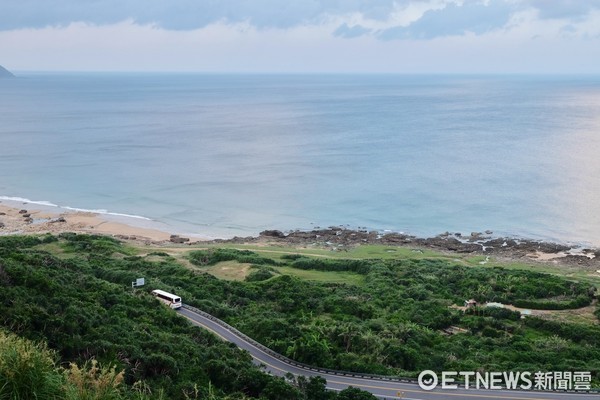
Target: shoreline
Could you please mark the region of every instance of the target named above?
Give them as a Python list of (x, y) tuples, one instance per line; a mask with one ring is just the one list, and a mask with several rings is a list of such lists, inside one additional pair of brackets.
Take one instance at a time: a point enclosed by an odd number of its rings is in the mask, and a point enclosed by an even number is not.
[[(448, 253), (478, 256), (492, 256), (515, 260), (525, 260), (529, 262), (558, 263), (580, 266), (593, 272), (600, 271), (600, 249), (520, 238), (494, 237), (492, 231), (474, 232), (469, 235), (448, 232), (432, 237), (424, 238), (397, 232), (383, 232), (351, 229), (344, 227), (332, 227), (307, 231), (296, 230), (284, 233), (278, 230), (266, 230), (255, 236), (214, 239), (206, 235), (191, 235), (173, 232), (166, 224), (162, 230), (152, 227), (153, 220), (137, 217), (141, 220), (132, 225), (135, 216), (129, 216), (61, 208), (53, 205), (2, 200), (0, 204), (0, 235), (60, 233), (69, 232), (106, 235), (146, 245), (246, 244), (304, 247), (318, 247), (336, 251), (344, 251), (360, 245), (378, 245), (433, 250)], [(488, 263), (485, 258), (480, 264)]]
[(135, 226), (112, 218), (107, 215), (88, 211), (57, 209), (52, 206), (45, 206), (41, 204), (25, 203), (17, 206), (16, 202), (1, 201), (0, 206), (0, 235), (23, 234), (43, 234), (47, 233), (58, 234), (64, 232), (70, 232), (108, 235), (127, 240), (137, 240), (145, 242), (161, 242), (168, 241), (171, 236), (168, 232), (152, 228)]

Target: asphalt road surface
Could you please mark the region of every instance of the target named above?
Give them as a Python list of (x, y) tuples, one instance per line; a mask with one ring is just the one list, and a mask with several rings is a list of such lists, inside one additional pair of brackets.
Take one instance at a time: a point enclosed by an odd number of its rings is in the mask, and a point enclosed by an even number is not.
[(493, 399), (518, 400), (600, 400), (600, 394), (561, 392), (519, 391), (509, 390), (484, 390), (470, 389), (442, 390), (437, 388), (431, 391), (424, 391), (415, 383), (410, 383), (324, 373), (294, 365), (275, 357), (232, 331), (209, 318), (186, 308), (182, 308), (177, 311), (193, 324), (208, 330), (212, 332), (224, 340), (234, 343), (240, 348), (249, 352), (257, 364), (262, 365), (273, 375), (284, 376), (288, 373), (298, 376), (322, 376), (327, 382), (327, 387), (332, 390), (342, 390), (350, 386), (356, 387), (372, 393), (380, 399), (431, 400), (457, 400), (461, 399), (476, 400), (489, 400)]

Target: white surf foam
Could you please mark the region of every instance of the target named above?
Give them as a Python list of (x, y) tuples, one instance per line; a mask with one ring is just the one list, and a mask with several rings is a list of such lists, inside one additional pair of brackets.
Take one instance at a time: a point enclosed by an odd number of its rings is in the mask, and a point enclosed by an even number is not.
[(7, 201), (18, 202), (28, 204), (32, 204), (63, 209), (72, 211), (83, 212), (88, 212), (96, 214), (108, 215), (120, 217), (140, 219), (150, 221), (152, 221), (152, 219), (143, 216), (123, 213), (111, 212), (105, 209), (89, 209), (66, 206), (61, 206), (48, 201), (42, 200), (32, 200), (27, 198), (11, 196), (0, 196), (0, 201)]

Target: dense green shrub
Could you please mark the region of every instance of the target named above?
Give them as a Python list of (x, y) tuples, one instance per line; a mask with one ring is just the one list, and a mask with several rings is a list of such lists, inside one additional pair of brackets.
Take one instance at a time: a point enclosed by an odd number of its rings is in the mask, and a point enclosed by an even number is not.
[(219, 262), (235, 260), (241, 263), (249, 263), (259, 265), (275, 265), (276, 263), (273, 259), (262, 257), (257, 254), (247, 250), (225, 249), (211, 249), (207, 250), (201, 250), (193, 251), (189, 253), (190, 262), (195, 265), (202, 266), (214, 265)]
[(117, 252), (124, 252), (122, 246), (118, 240), (107, 236), (97, 235), (90, 235), (71, 233), (61, 233), (58, 237), (66, 241), (66, 245), (65, 246), (68, 251), (77, 252), (86, 252), (95, 255), (103, 255), (107, 256)]
[(246, 282), (254, 282), (263, 281), (271, 278), (275, 275), (272, 272), (265, 268), (260, 268), (250, 273), (245, 279)]
[(61, 375), (57, 370), (56, 360), (58, 356), (43, 344), (36, 344), (32, 342), (4, 332), (0, 330), (0, 399), (54, 399), (59, 400), (63, 398), (63, 383)]
[(468, 309), (464, 312), (467, 314), (472, 315), (488, 316), (497, 319), (504, 319), (508, 320), (517, 321), (521, 319), (521, 313), (518, 311), (514, 311), (507, 308), (493, 307), (486, 307), (480, 308), (475, 307), (475, 308)]
[(306, 257), (300, 254), (285, 254), (281, 256), (281, 259), (286, 260), (295, 260)]
[(593, 299), (591, 296), (583, 294), (567, 301), (536, 300), (522, 299), (518, 299), (513, 302), (514, 307), (527, 308), (545, 310), (557, 310), (576, 309), (590, 305)]
[[(589, 286), (554, 276), (532, 272), (456, 265), (443, 260), (315, 260), (304, 257), (283, 258), (280, 263), (251, 252), (226, 249), (192, 253), (200, 266), (230, 259), (259, 265), (253, 273), (266, 276), (280, 265), (318, 270), (360, 272), (365, 282), (354, 285), (312, 281), (281, 275), (249, 282), (224, 281), (178, 264), (169, 256), (158, 260), (136, 257), (117, 242), (76, 235), (61, 239), (59, 245), (71, 250), (64, 260), (38, 249), (42, 241), (15, 241), (19, 245), (0, 246), (0, 282), (5, 288), (0, 294), (0, 323), (12, 331), (31, 339), (46, 341), (50, 347), (57, 350), (62, 361), (73, 361), (82, 366), (90, 357), (123, 370), (126, 388), (141, 380), (155, 393), (164, 390), (164, 396), (176, 399), (197, 393), (208, 398), (209, 382), (217, 397), (230, 396), (234, 398), (275, 396), (275, 391), (287, 389), (252, 367), (249, 357), (204, 331), (190, 327), (186, 322), (146, 293), (156, 287), (180, 294), (186, 303), (198, 307), (224, 320), (265, 345), (287, 356), (324, 367), (364, 372), (413, 376), (423, 369), (483, 370), (569, 370), (575, 367), (593, 372), (596, 383), (600, 378), (600, 327), (547, 321), (529, 317), (521, 320), (518, 313), (503, 309), (479, 309), (465, 313), (452, 307), (470, 298), (487, 301), (575, 302), (589, 294)], [(129, 285), (136, 277), (146, 277), (147, 287), (133, 290)], [(98, 241), (110, 248), (111, 253), (96, 254)], [(84, 244), (75, 251), (72, 243)]]
[(368, 260), (340, 260), (334, 259), (312, 258), (301, 257), (293, 260), (291, 266), (295, 268), (308, 270), (335, 271), (349, 271), (363, 274), (367, 274), (371, 269), (373, 262)]
[[(64, 235), (59, 243), (70, 251), (68, 258), (62, 260), (47, 252), (34, 249), (43, 241), (13, 239), (0, 242), (0, 280), (4, 287), (0, 294), (0, 322), (5, 328), (26, 338), (47, 343), (56, 353), (19, 338), (16, 343), (26, 343), (26, 351), (17, 354), (34, 355), (19, 361), (14, 352), (2, 352), (3, 337), (0, 332), (0, 399), (8, 390), (8, 399), (42, 398), (111, 400), (116, 399), (186, 399), (190, 398), (231, 399), (257, 398), (275, 400), (283, 398), (313, 400), (281, 380), (265, 374), (252, 364), (250, 356), (206, 331), (196, 328), (147, 293), (152, 288), (159, 287), (179, 293), (191, 302), (226, 318), (237, 313), (238, 306), (251, 304), (263, 289), (253, 285), (264, 285), (269, 281), (249, 284), (223, 282), (204, 274), (198, 274), (172, 262), (150, 262), (138, 257), (111, 257), (110, 253), (127, 254), (128, 250), (112, 239), (81, 235)], [(148, 288), (132, 290), (129, 285), (133, 277), (146, 276)], [(282, 277), (274, 286), (287, 285), (297, 286), (299, 282)], [(19, 374), (3, 374), (3, 367), (17, 370)], [(62, 371), (56, 367), (55, 359), (68, 368)], [(262, 266), (257, 272), (271, 272)], [(243, 252), (240, 257), (254, 257)]]

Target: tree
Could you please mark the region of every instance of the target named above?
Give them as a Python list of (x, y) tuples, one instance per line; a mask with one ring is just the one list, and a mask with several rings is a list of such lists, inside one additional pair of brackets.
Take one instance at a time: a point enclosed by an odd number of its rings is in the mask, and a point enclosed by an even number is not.
[(339, 392), (336, 400), (378, 400), (374, 395), (370, 393), (351, 386)]
[(337, 397), (335, 392), (330, 391), (326, 389), (326, 381), (323, 377), (317, 376), (310, 377), (310, 380), (303, 376), (299, 376), (297, 380), (298, 387), (303, 395), (305, 400), (333, 400)]
[(292, 386), (288, 384), (285, 380), (281, 378), (277, 378), (269, 381), (269, 382), (261, 394), (260, 399), (277, 400), (301, 400), (301, 395), (299, 390)]

